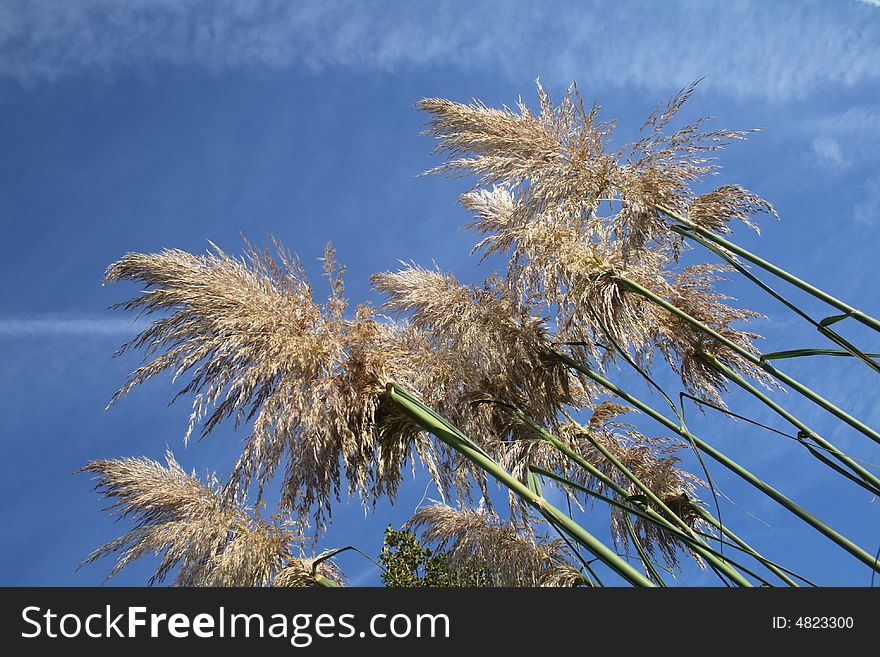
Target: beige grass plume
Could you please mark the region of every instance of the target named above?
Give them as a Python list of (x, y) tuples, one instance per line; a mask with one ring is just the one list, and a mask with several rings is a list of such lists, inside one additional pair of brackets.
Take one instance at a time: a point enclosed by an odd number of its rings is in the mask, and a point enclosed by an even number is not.
[[(731, 184), (699, 196), (693, 189), (716, 171), (713, 152), (751, 132), (705, 131), (703, 119), (673, 130), (671, 126), (695, 84), (649, 115), (636, 140), (616, 151), (609, 147), (614, 125), (600, 121), (598, 105), (587, 109), (574, 84), (556, 106), (539, 83), (536, 113), (521, 100), (512, 109), (426, 98), (418, 106), (430, 114), (427, 130), (448, 160), (432, 171), (477, 176), (478, 184), (461, 197), (480, 239), (474, 251), (508, 258), (504, 277), (489, 276), (482, 286), (462, 285), (453, 275), (412, 265), (373, 276), (373, 287), (386, 297), (381, 316), (365, 305), (349, 310), (341, 270), (329, 245), (323, 260), (330, 296), (320, 304), (299, 260), (275, 242), (275, 254), (246, 245), (244, 257), (233, 258), (216, 247), (202, 257), (174, 249), (155, 254), (129, 253), (108, 268), (105, 281), (139, 281), (147, 290), (119, 306), (160, 317), (119, 351), (142, 350), (145, 362), (126, 379), (111, 403), (156, 375), (167, 373), (184, 382), (177, 395), (193, 395), (193, 409), (185, 441), (198, 426), (204, 436), (224, 422), (250, 427), (243, 450), (226, 486), (186, 474), (169, 453), (166, 466), (145, 458), (97, 461), (83, 468), (98, 475), (98, 488), (136, 527), (90, 555), (89, 562), (115, 552), (119, 557), (111, 575), (146, 553), (162, 554), (154, 582), (176, 570), (176, 583), (186, 585), (314, 585), (316, 572), (338, 581), (342, 576), (330, 561), (296, 552), (309, 519), (320, 533), (345, 490), (370, 508), (382, 495), (394, 499), (406, 470), (420, 460), (431, 474), (445, 503), (420, 509), (408, 524), (422, 529), (424, 539), (450, 548), (452, 569), (485, 568), (493, 585), (574, 585), (584, 582), (564, 544), (536, 534), (528, 510), (512, 495), (512, 517), (502, 523), (490, 508), (486, 474), (417, 426), (387, 396), (386, 383), (396, 381), (457, 426), (523, 482), (534, 465), (560, 473), (587, 487), (610, 492), (521, 424), (511, 406), (547, 428), (624, 489), (639, 492), (595, 446), (597, 442), (694, 527), (701, 521), (691, 510), (702, 482), (679, 468), (677, 441), (645, 436), (617, 418), (629, 409), (615, 404), (599, 404), (586, 427), (572, 420), (572, 413), (594, 406), (594, 384), (553, 357), (552, 346), (563, 342), (603, 367), (620, 351), (647, 367), (658, 352), (677, 372), (688, 391), (719, 404), (726, 380), (705, 362), (707, 355), (767, 385), (770, 378), (751, 362), (646, 297), (656, 294), (753, 355), (757, 335), (740, 327), (760, 314), (731, 306), (715, 286), (725, 268), (709, 265), (679, 268), (683, 242), (665, 208), (711, 231), (728, 232), (734, 219), (756, 228), (750, 217), (774, 209), (759, 196)], [(674, 565), (682, 545), (654, 524), (636, 520), (634, 530), (647, 551)], [(264, 487), (280, 474), (280, 510), (297, 520), (262, 519), (243, 503), (255, 485), (259, 505)], [(611, 531), (617, 545), (626, 548), (631, 537), (620, 510), (614, 510)], [(476, 485), (487, 505), (459, 511), (445, 504), (447, 495), (467, 504)]]
[[(462, 203), (476, 215), (471, 226), (486, 237), (477, 245), (486, 255), (497, 252), (509, 255), (505, 283), (512, 296), (523, 299), (540, 299), (548, 310), (557, 312), (558, 340), (583, 344), (580, 350), (601, 366), (614, 357), (619, 347), (645, 367), (658, 349), (681, 376), (684, 386), (693, 393), (719, 404), (725, 381), (698, 357), (702, 352), (719, 358), (722, 362), (765, 384), (769, 378), (747, 360), (630, 288), (630, 280), (681, 309), (751, 353), (758, 353), (753, 344), (758, 334), (740, 329), (740, 325), (762, 315), (726, 304), (727, 297), (712, 289), (724, 267), (703, 264), (675, 272), (677, 249), (659, 247), (628, 250), (606, 222), (586, 227), (561, 212), (548, 212), (532, 217), (511, 188), (495, 186), (492, 190), (474, 190), (463, 195)], [(724, 212), (745, 215), (738, 204), (744, 201), (737, 188), (725, 188), (731, 202)], [(696, 204), (723, 206), (722, 194), (712, 193)]]
[(147, 291), (120, 306), (142, 312), (167, 312), (122, 349), (144, 349), (146, 362), (131, 375), (113, 400), (162, 371), (190, 379), (177, 395), (194, 394), (190, 431), (206, 415), (202, 433), (207, 434), (228, 417), (238, 423), (252, 423), (251, 432), (231, 479), (233, 490), (246, 491), (254, 478), (263, 486), (285, 462), (280, 503), (282, 510), (293, 510), (303, 522), (313, 515), (317, 532), (321, 530), (345, 484), (368, 505), (383, 493), (393, 495), (412, 451), (419, 454), (436, 473), (430, 442), (415, 440), (420, 432), (397, 421), (380, 407), (387, 380), (412, 361), (401, 358), (400, 330), (375, 319), (367, 306), (357, 308), (352, 319), (346, 319), (341, 272), (329, 247), (323, 262), (332, 293), (323, 305), (313, 301), (311, 285), (299, 261), (276, 243), (277, 257), (249, 246), (240, 261), (217, 249), (202, 257), (171, 249), (158, 254), (128, 254), (108, 268), (107, 281), (132, 280), (146, 284)]
[(501, 587), (526, 586), (572, 586), (585, 583), (585, 579), (570, 562), (572, 556), (563, 541), (536, 535), (530, 527), (512, 520), (502, 521), (483, 507), (459, 510), (440, 503), (420, 508), (405, 525), (420, 531), (422, 542), (435, 544), (448, 552), (450, 572), (454, 575), (468, 574), (478, 570), (485, 573), (487, 585)]
[[(718, 170), (709, 155), (735, 140), (740, 140), (753, 131), (703, 130), (704, 118), (671, 131), (670, 123), (695, 90), (697, 82), (683, 90), (666, 105), (651, 112), (642, 127), (640, 137), (615, 152), (608, 147), (614, 125), (599, 121), (596, 104), (588, 112), (574, 84), (556, 107), (538, 83), (539, 112), (535, 115), (520, 99), (515, 110), (490, 108), (479, 102), (465, 104), (434, 98), (422, 100), (417, 106), (431, 115), (426, 132), (437, 139), (437, 151), (450, 157), (446, 163), (430, 171), (479, 176), (479, 185), (501, 184), (515, 188), (529, 216), (536, 218), (548, 212), (565, 215), (581, 231), (601, 223), (609, 223), (624, 248), (639, 250), (655, 242), (668, 245), (681, 243), (678, 237), (669, 231), (669, 220), (656, 206), (684, 213), (693, 205), (696, 222), (716, 229), (732, 219), (747, 220), (747, 214), (772, 210), (766, 201), (739, 188), (723, 187), (697, 202), (692, 187)], [(596, 212), (604, 205), (609, 213), (601, 218)]]
[[(176, 569), (175, 584), (181, 586), (246, 586), (283, 585), (312, 586), (317, 584), (309, 560), (294, 555), (302, 541), (302, 533), (294, 526), (275, 517), (269, 520), (257, 518), (250, 509), (224, 495), (215, 477), (202, 482), (193, 474), (187, 474), (168, 451), (165, 465), (147, 458), (131, 458), (93, 461), (82, 469), (96, 475), (96, 490), (113, 502), (108, 509), (118, 511), (121, 517), (134, 520), (135, 528), (93, 552), (84, 563), (91, 563), (105, 556), (118, 555), (110, 577), (140, 557), (152, 554), (161, 555), (160, 563), (149, 583), (161, 582)], [(333, 563), (322, 562), (317, 572), (341, 584), (343, 575)], [(290, 577), (291, 572), (302, 573), (297, 577)]]
[[(667, 361), (679, 374), (686, 388), (692, 393), (721, 406), (725, 406), (721, 393), (727, 389), (727, 379), (707, 363), (702, 356), (709, 356), (757, 381), (765, 387), (777, 386), (775, 379), (743, 356), (700, 329), (671, 313), (659, 312), (654, 342)], [(723, 273), (731, 270), (727, 265), (704, 264), (686, 267), (663, 286), (663, 296), (675, 306), (755, 357), (761, 354), (753, 342), (761, 338), (759, 334), (739, 328), (742, 324), (765, 316), (749, 309), (734, 307), (726, 302), (731, 298), (715, 290), (712, 283), (723, 279)]]
[(498, 442), (520, 426), (498, 405), (475, 403), (488, 399), (516, 406), (539, 422), (553, 422), (563, 408), (584, 406), (590, 393), (584, 382), (550, 354), (551, 335), (543, 318), (533, 316), (528, 307), (506, 293), (499, 281), (491, 277), (480, 287), (461, 284), (450, 274), (409, 265), (399, 271), (376, 274), (372, 279), (374, 287), (387, 297), (383, 308), (396, 315), (400, 315), (430, 343), (431, 355), (421, 370), (432, 375), (432, 381), (412, 381), (425, 401), (458, 426), (490, 453), (494, 453)]

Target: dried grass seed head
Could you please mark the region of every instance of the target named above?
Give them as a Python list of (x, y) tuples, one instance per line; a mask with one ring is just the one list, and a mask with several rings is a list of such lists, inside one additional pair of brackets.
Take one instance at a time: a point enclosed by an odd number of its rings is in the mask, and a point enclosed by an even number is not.
[[(177, 395), (192, 393), (195, 397), (190, 429), (207, 414), (202, 434), (210, 433), (221, 421), (232, 417), (236, 424), (253, 421), (251, 432), (232, 476), (233, 490), (246, 491), (254, 479), (263, 486), (285, 461), (280, 508), (294, 511), (302, 522), (314, 515), (316, 531), (321, 531), (344, 484), (368, 505), (381, 493), (394, 493), (401, 474), (389, 466), (404, 464), (409, 454), (394, 453), (395, 444), (378, 436), (379, 397), (384, 394), (391, 329), (376, 319), (365, 305), (355, 310), (352, 320), (343, 318), (347, 306), (341, 276), (332, 248), (325, 253), (324, 263), (332, 294), (323, 306), (314, 301), (308, 277), (297, 259), (276, 243), (277, 257), (248, 245), (245, 258), (237, 260), (216, 249), (204, 257), (173, 250), (151, 255), (128, 254), (108, 269), (107, 281), (132, 280), (146, 284), (146, 292), (120, 306), (145, 313), (169, 311), (122, 349), (144, 349), (146, 363), (131, 375), (113, 400), (166, 369), (191, 379)], [(430, 459), (430, 445), (418, 444), (420, 455)]]
[[(492, 189), (474, 189), (462, 196), (462, 203), (476, 215), (471, 227), (484, 236), (476, 248), (487, 254), (509, 252), (508, 285), (525, 298), (540, 297), (550, 308), (559, 307), (562, 330), (571, 341), (604, 342), (602, 332), (644, 361), (653, 347), (653, 328), (662, 316), (644, 300), (622, 291), (613, 273), (627, 276), (662, 295), (670, 283), (668, 267), (678, 259), (682, 238), (670, 230), (670, 220), (659, 208), (690, 213), (695, 222), (720, 231), (732, 217), (749, 223), (751, 214), (772, 210), (767, 202), (737, 186), (726, 186), (698, 198), (691, 188), (718, 169), (708, 156), (732, 141), (744, 138), (751, 131), (703, 130), (704, 119), (672, 132), (670, 124), (695, 89), (696, 83), (650, 114), (638, 139), (612, 155), (606, 147), (612, 126), (598, 122), (596, 107), (587, 113), (573, 88), (556, 108), (539, 84), (540, 115), (532, 114), (520, 101), (519, 112), (492, 110), (481, 104), (465, 106), (447, 101), (426, 101), (420, 106), (432, 114), (428, 132), (439, 140), (438, 150), (459, 157), (436, 170), (481, 175), (480, 185), (495, 185)], [(612, 351), (592, 350), (590, 354), (597, 361)], [(599, 210), (606, 202), (609, 214), (600, 217)], [(568, 184), (580, 175), (585, 176), (579, 185)]]
[(422, 542), (434, 544), (448, 553), (451, 574), (467, 574), (477, 570), (485, 571), (487, 585), (501, 587), (526, 586), (572, 586), (576, 581), (575, 570), (570, 564), (571, 554), (563, 541), (536, 535), (530, 527), (512, 520), (502, 521), (482, 507), (458, 510), (444, 504), (436, 503), (418, 510), (406, 524), (408, 528), (420, 530)]
[[(479, 175), (478, 186), (501, 185), (515, 191), (528, 215), (534, 220), (548, 212), (564, 215), (574, 224), (585, 228), (603, 221), (612, 228), (624, 251), (645, 249), (654, 243), (677, 252), (681, 238), (670, 230), (670, 220), (658, 207), (684, 213), (695, 202), (696, 219), (712, 225), (723, 225), (733, 217), (749, 222), (748, 215), (769, 209), (767, 202), (739, 188), (724, 188), (698, 203), (692, 187), (718, 171), (710, 155), (733, 141), (740, 140), (755, 131), (703, 130), (704, 118), (672, 131), (669, 125), (696, 88), (697, 82), (681, 91), (668, 104), (653, 111), (644, 124), (639, 138), (613, 153), (608, 146), (614, 125), (598, 121), (597, 105), (587, 112), (574, 84), (557, 107), (538, 83), (540, 112), (534, 115), (520, 99), (516, 112), (506, 108), (499, 110), (477, 103), (467, 105), (439, 99), (427, 99), (418, 106), (431, 114), (426, 133), (438, 139), (437, 151), (453, 158), (430, 172)], [(606, 202), (610, 215), (600, 218), (596, 213)]]
[[(721, 393), (727, 389), (727, 379), (706, 361), (706, 355), (766, 386), (775, 385), (774, 379), (744, 356), (682, 318), (664, 311), (658, 317), (656, 344), (670, 365), (677, 370), (686, 389), (693, 394), (718, 405), (724, 405)], [(765, 316), (744, 308), (738, 308), (726, 302), (732, 298), (715, 290), (713, 284), (724, 278), (722, 274), (731, 270), (727, 265), (703, 264), (684, 268), (663, 290), (662, 295), (677, 308), (724, 337), (744, 351), (757, 357), (760, 353), (754, 342), (762, 337), (754, 332), (742, 330), (740, 325)]]
[(147, 458), (132, 458), (92, 461), (82, 470), (97, 475), (96, 489), (113, 503), (107, 508), (135, 521), (135, 528), (91, 553), (84, 563), (88, 564), (110, 554), (119, 554), (110, 577), (140, 557), (152, 554), (161, 554), (160, 563), (149, 583), (161, 582), (176, 568), (175, 584), (181, 586), (262, 586), (272, 583), (278, 574), (300, 562), (292, 553), (302, 543), (302, 533), (296, 526), (277, 517), (267, 520), (255, 517), (251, 509), (224, 494), (215, 476), (202, 483), (193, 473), (187, 474), (168, 451), (165, 465)]
[[(581, 406), (589, 398), (585, 383), (553, 357), (549, 348), (551, 338), (542, 319), (532, 316), (528, 308), (510, 296), (497, 280), (489, 278), (482, 288), (462, 285), (452, 275), (410, 266), (397, 272), (377, 274), (372, 279), (375, 288), (386, 295), (385, 309), (406, 316), (407, 322), (427, 339), (434, 358), (423, 365), (422, 371), (431, 377), (428, 381), (414, 381), (413, 385), (426, 402), (463, 429), (470, 437), (492, 452), (500, 439), (519, 424), (512, 421), (508, 412), (493, 404), (474, 404), (484, 398), (516, 406), (540, 422), (552, 421), (566, 405)], [(446, 375), (437, 376), (438, 369)]]
[(709, 193), (699, 196), (692, 201), (687, 208), (687, 218), (692, 222), (708, 230), (719, 233), (730, 233), (731, 229), (729, 225), (731, 219), (736, 219), (758, 232), (760, 227), (750, 218), (755, 214), (766, 213), (778, 218), (776, 211), (770, 203), (762, 198), (737, 185), (724, 185)]

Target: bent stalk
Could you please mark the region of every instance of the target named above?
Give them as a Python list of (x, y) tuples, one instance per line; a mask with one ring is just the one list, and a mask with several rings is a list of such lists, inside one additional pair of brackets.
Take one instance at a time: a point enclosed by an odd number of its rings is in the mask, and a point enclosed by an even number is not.
[(697, 505), (691, 505), (692, 509), (701, 516), (702, 519), (716, 528), (717, 530), (730, 539), (747, 553), (759, 560), (771, 571), (791, 587), (798, 587), (799, 585), (784, 571), (775, 564), (766, 560), (749, 545), (713, 516), (708, 511)]
[[(810, 324), (821, 334), (845, 350), (842, 354), (848, 354), (859, 359), (874, 371), (880, 374), (880, 364), (874, 360), (878, 354), (866, 354), (820, 321), (816, 320), (752, 273), (731, 254), (688, 230), (680, 226), (672, 226), (673, 231), (698, 243), (724, 260), (737, 271)], [(770, 355), (766, 354), (761, 357), (766, 360), (770, 360)]]
[(703, 360), (731, 381), (751, 394), (814, 441), (836, 459), (847, 466), (852, 472), (858, 475), (864, 488), (875, 495), (880, 495), (880, 480), (866, 469), (808, 427), (796, 417), (787, 411), (738, 374), (712, 356), (702, 355)]
[[(689, 526), (617, 459), (595, 441), (590, 440), (606, 458), (625, 476), (629, 479), (660, 509), (668, 515), (666, 517), (650, 506), (646, 506), (646, 512), (655, 524), (658, 524), (669, 530), (673, 530), (690, 536), (694, 542), (691, 547), (711, 564), (740, 586), (751, 587), (751, 583), (722, 559), (718, 559), (696, 535)], [(561, 441), (529, 418), (519, 414), (520, 419), (524, 421), (530, 428), (594, 477), (601, 481), (624, 499), (631, 495), (624, 489), (597, 468), (584, 459)]]
[[(750, 575), (763, 584), (770, 586), (769, 582), (756, 573), (695, 538), (690, 534), (684, 532), (658, 514), (649, 512), (645, 507), (630, 506), (580, 485), (557, 474), (533, 466), (530, 470), (536, 474), (581, 491), (588, 495), (605, 503), (653, 524), (660, 526), (687, 545), (695, 550), (699, 547), (706, 553), (731, 564)], [(734, 544), (726, 543), (714, 536), (699, 532), (704, 537), (713, 539), (743, 552), (743, 549)], [(754, 557), (762, 564), (773, 563), (763, 557)]]
[(778, 503), (875, 571), (880, 573), (880, 561), (863, 549), (818, 519), (780, 492), (740, 465), (687, 430), (677, 425), (645, 403), (626, 392), (602, 376), (563, 353), (553, 350), (556, 357), (571, 367), (582, 373), (614, 394), (640, 410), (650, 417), (687, 440), (716, 461)]
[(862, 433), (876, 442), (880, 445), (880, 433), (861, 422), (815, 392), (789, 376), (778, 370), (765, 360), (744, 349), (718, 332), (693, 317), (641, 285), (623, 276), (618, 279), (633, 291), (649, 300), (697, 328), (732, 350), (754, 365), (764, 370), (776, 378)]
[(837, 309), (863, 324), (880, 332), (880, 320), (858, 310), (818, 288), (809, 284), (779, 267), (765, 260), (743, 248), (692, 222), (688, 219), (660, 205), (654, 207), (659, 211), (681, 224), (686, 228), (736, 254)]
[(503, 469), (481, 449), (467, 438), (456, 428), (394, 383), (387, 383), (387, 389), (390, 399), (416, 423), (471, 461), (481, 469), (534, 507), (541, 513), (550, 516), (554, 522), (610, 568), (631, 584), (643, 587), (654, 587), (655, 584), (564, 513)]

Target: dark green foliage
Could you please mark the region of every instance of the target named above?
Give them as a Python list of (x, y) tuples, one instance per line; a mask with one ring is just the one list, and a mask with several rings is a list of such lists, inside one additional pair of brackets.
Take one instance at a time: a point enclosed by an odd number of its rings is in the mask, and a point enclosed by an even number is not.
[(385, 531), (383, 548), (378, 560), (385, 569), (381, 576), (386, 587), (481, 587), (486, 585), (484, 573), (477, 568), (463, 576), (454, 576), (449, 570), (447, 553), (440, 551), (435, 551), (420, 544), (413, 532), (405, 530), (395, 530), (390, 524)]

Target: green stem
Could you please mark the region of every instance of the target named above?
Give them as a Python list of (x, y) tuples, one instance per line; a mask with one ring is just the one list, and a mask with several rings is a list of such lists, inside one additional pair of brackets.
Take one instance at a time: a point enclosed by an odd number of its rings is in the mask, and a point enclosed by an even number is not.
[[(694, 542), (692, 546), (702, 557), (740, 586), (751, 588), (752, 584), (733, 568), (724, 559), (719, 559), (705, 548), (708, 548), (695, 534), (690, 526), (676, 514), (652, 491), (615, 457), (585, 432), (592, 443), (616, 468), (636, 485), (657, 507), (665, 512), (666, 517), (648, 505), (647, 510), (651, 518), (656, 518), (655, 522), (667, 528), (690, 536)], [(526, 416), (518, 413), (519, 418), (540, 436), (573, 461), (624, 499), (630, 497), (630, 493), (552, 434)]]
[[(700, 551), (702, 556), (708, 555), (734, 565), (741, 570), (749, 574), (762, 583), (770, 586), (769, 582), (756, 573), (710, 547), (692, 534), (683, 532), (670, 522), (648, 507), (643, 510), (636, 506), (630, 506), (585, 487), (557, 474), (535, 467), (529, 468), (538, 475), (546, 477), (564, 485), (569, 486), (620, 510), (650, 523), (661, 527), (682, 542), (695, 551)], [(718, 537), (700, 533), (702, 535), (744, 552), (739, 546), (723, 542)], [(762, 557), (754, 557), (763, 564), (772, 563)]]
[(869, 553), (818, 519), (777, 490), (687, 430), (677, 425), (651, 407), (618, 387), (600, 375), (561, 352), (554, 351), (556, 357), (566, 364), (587, 376), (647, 415), (692, 443), (706, 454), (765, 494), (874, 570), (880, 573), (880, 563)]
[(566, 515), (502, 468), (481, 449), (464, 436), (459, 430), (402, 389), (391, 383), (387, 383), (387, 389), (390, 399), (416, 423), (461, 454), (542, 513), (551, 517), (553, 521), (598, 558), (632, 585), (644, 587), (655, 587), (654, 583), (643, 575), (603, 543)]
[[(557, 533), (581, 563), (581, 565), (585, 572), (582, 573), (586, 582), (591, 586), (596, 586), (586, 573), (592, 571), (589, 563), (584, 558), (579, 549), (574, 546), (565, 532), (555, 524), (552, 517), (543, 511), (541, 513), (545, 520)], [(527, 473), (527, 486), (538, 496), (543, 497), (543, 494), (540, 480), (530, 468)], [(569, 508), (567, 516), (573, 521), (573, 517)]]
[(704, 354), (700, 357), (708, 364), (733, 382), (754, 396), (814, 441), (840, 462), (844, 464), (853, 472), (857, 474), (866, 485), (865, 488), (870, 492), (876, 495), (880, 495), (880, 480), (870, 472), (815, 432), (793, 415), (787, 411), (734, 371), (723, 364), (717, 358)]
[(703, 518), (703, 520), (715, 527), (716, 529), (729, 538), (746, 552), (758, 559), (771, 571), (791, 587), (796, 587), (800, 586), (781, 569), (771, 562), (763, 558), (760, 554), (707, 511), (698, 505), (694, 504), (690, 507)]
[(777, 369), (773, 366), (716, 331), (670, 303), (650, 290), (631, 280), (621, 276), (618, 280), (633, 291), (649, 300), (702, 331), (744, 358), (757, 367), (767, 372), (776, 378), (862, 433), (876, 442), (880, 445), (880, 434), (807, 387)]
[(339, 586), (337, 583), (320, 574), (315, 574), (314, 577), (318, 585), (323, 587), (332, 588), (338, 588)]
[(723, 259), (737, 271), (813, 326), (817, 331), (830, 340), (843, 348), (846, 352), (862, 361), (876, 372), (880, 374), (880, 365), (874, 359), (874, 355), (864, 353), (835, 332), (814, 319), (805, 312), (752, 273), (732, 255), (726, 251), (681, 226), (672, 225), (673, 231), (700, 244), (710, 251)]
[(624, 517), (627, 530), (630, 537), (646, 570), (646, 574), (661, 587), (666, 587), (665, 583), (657, 572), (644, 548), (642, 546), (629, 515), (627, 513)]
[[(693, 534), (691, 527), (668, 507), (649, 487), (644, 484), (618, 459), (598, 441), (593, 438), (589, 433), (584, 432), (588, 439), (612, 464), (628, 478), (655, 504), (678, 524), (685, 532)], [(751, 583), (725, 562), (714, 564), (734, 582), (740, 586), (751, 587)]]
[(837, 309), (876, 331), (880, 331), (880, 321), (858, 310), (818, 288), (813, 286), (788, 272), (741, 247), (698, 225), (686, 218), (662, 206), (655, 206), (656, 209), (696, 233), (749, 261)]
[[(600, 316), (596, 311), (591, 302), (587, 301), (588, 307), (594, 320), (622, 358), (647, 382), (660, 393), (667, 402), (682, 427), (686, 427), (684, 416), (684, 404), (681, 396), (687, 393), (680, 393), (680, 407), (676, 406), (660, 385), (641, 367), (631, 358), (627, 352), (614, 337), (605, 325)], [(714, 484), (700, 452), (694, 447), (695, 455), (703, 471), (716, 508), (720, 517), (721, 513)]]

